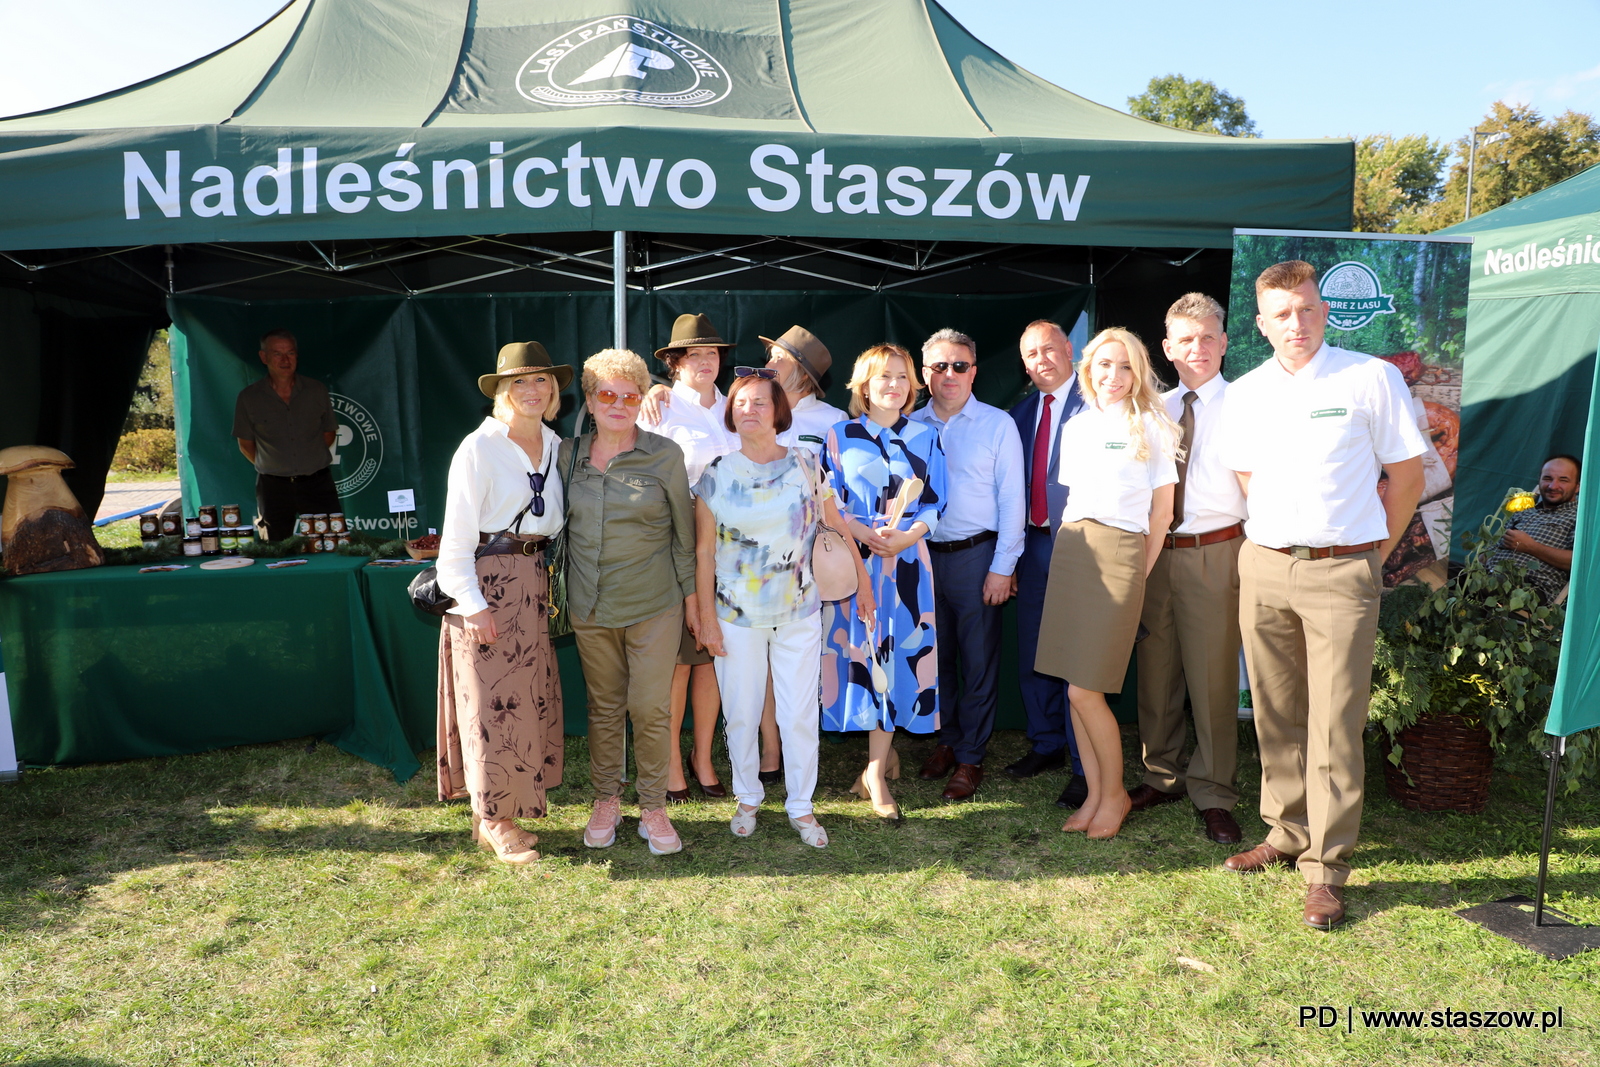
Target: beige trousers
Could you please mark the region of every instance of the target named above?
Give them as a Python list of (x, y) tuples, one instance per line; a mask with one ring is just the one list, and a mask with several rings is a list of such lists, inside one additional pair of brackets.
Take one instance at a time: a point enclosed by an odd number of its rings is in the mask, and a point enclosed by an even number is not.
[(683, 623), (682, 605), (626, 628), (599, 627), (573, 619), (574, 635), (588, 691), (588, 737), (592, 783), (597, 799), (620, 795), (625, 767), (627, 720), (632, 719), (639, 806), (643, 809), (664, 808), (669, 764), (676, 741), (670, 734), (670, 697)]
[[(1232, 810), (1239, 798), (1236, 780), (1239, 629), (1239, 555), (1243, 537), (1208, 545), (1163, 550), (1147, 579), (1141, 620), (1150, 634), (1137, 645), (1139, 730), (1146, 784), (1167, 794), (1186, 790), (1196, 808)], [(1194, 715), (1196, 746), (1185, 771), (1179, 766), (1186, 736), (1185, 695)]]
[(1379, 550), (1322, 560), (1300, 560), (1247, 541), (1240, 555), (1240, 623), (1250, 679), (1262, 763), (1261, 816), (1270, 828), (1266, 843), (1294, 857), (1307, 882), (1343, 885), (1347, 880), (1362, 813), (1364, 773), (1362, 734), (1367, 718), (1381, 581)]

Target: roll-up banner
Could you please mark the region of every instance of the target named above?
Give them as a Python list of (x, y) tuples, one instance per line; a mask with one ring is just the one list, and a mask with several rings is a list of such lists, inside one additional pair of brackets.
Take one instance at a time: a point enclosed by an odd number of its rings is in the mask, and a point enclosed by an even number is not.
[[(1331, 346), (1365, 353), (1396, 365), (1411, 392), (1414, 413), (1429, 448), (1423, 457), (1425, 484), (1418, 510), (1385, 566), (1385, 588), (1416, 580), (1436, 587), (1444, 582), (1450, 554), (1457, 456), (1460, 444), (1461, 391), (1472, 237), (1235, 229), (1226, 376), (1231, 380), (1272, 358), (1271, 348), (1256, 325), (1255, 278), (1271, 264), (1296, 259), (1310, 263), (1317, 271), (1320, 293), (1329, 306), (1325, 340)], [(1464, 529), (1476, 529), (1480, 516), (1467, 516)]]

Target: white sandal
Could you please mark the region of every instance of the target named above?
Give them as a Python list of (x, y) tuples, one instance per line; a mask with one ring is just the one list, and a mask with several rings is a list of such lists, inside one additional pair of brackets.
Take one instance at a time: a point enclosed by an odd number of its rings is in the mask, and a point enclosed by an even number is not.
[(818, 822), (804, 823), (793, 817), (789, 817), (789, 823), (799, 834), (804, 844), (814, 848), (825, 848), (828, 844), (828, 837), (824, 828)]
[(752, 835), (756, 827), (758, 808), (752, 808), (746, 812), (744, 804), (736, 805), (736, 811), (730, 822), (730, 830), (735, 836), (748, 837)]

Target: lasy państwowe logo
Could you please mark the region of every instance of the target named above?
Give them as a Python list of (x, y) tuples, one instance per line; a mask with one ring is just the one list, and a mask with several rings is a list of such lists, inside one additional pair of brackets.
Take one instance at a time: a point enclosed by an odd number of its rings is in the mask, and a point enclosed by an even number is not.
[(516, 88), (523, 97), (545, 105), (569, 107), (621, 103), (666, 108), (704, 107), (727, 98), (731, 87), (724, 65), (689, 37), (647, 19), (617, 15), (598, 19), (575, 28), (544, 45), (524, 63), (517, 76)]

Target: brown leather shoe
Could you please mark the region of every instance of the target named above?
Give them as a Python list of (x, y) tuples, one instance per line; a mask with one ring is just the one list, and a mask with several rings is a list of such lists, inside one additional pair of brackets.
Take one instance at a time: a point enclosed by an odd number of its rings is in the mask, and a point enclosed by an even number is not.
[(1260, 871), (1273, 866), (1291, 866), (1296, 858), (1275, 848), (1269, 844), (1263, 843), (1250, 850), (1237, 854), (1225, 860), (1223, 865), (1227, 870), (1239, 873), (1248, 873)]
[(982, 766), (962, 763), (957, 765), (954, 773), (942, 794), (943, 799), (952, 801), (966, 799), (972, 796), (983, 780), (984, 774)]
[(1327, 932), (1346, 919), (1342, 887), (1328, 884), (1312, 884), (1308, 886), (1303, 916), (1306, 925)]
[(1158, 790), (1146, 784), (1141, 784), (1127, 793), (1131, 804), (1130, 812), (1136, 812), (1143, 811), (1160, 805), (1177, 802), (1185, 797), (1186, 793), (1169, 793)]
[(1241, 830), (1237, 822), (1228, 810), (1217, 808), (1202, 809), (1199, 814), (1204, 823), (1206, 836), (1214, 842), (1226, 844), (1240, 843), (1242, 837)]
[(950, 775), (951, 771), (957, 764), (956, 756), (952, 747), (944, 744), (938, 743), (920, 769), (919, 778), (926, 780), (940, 780)]

